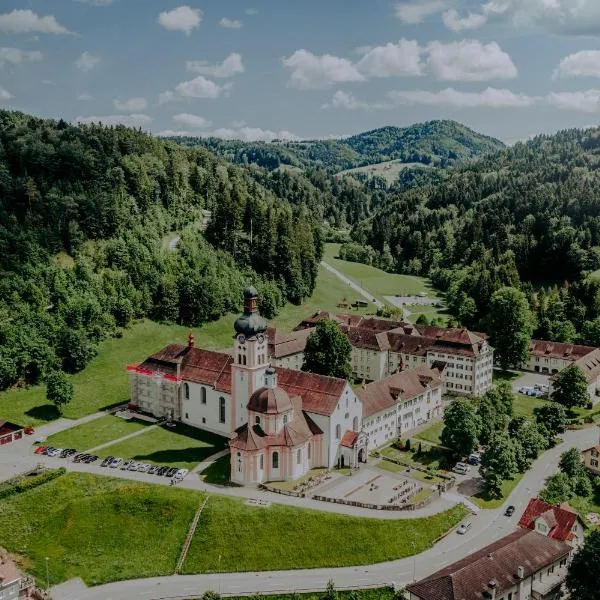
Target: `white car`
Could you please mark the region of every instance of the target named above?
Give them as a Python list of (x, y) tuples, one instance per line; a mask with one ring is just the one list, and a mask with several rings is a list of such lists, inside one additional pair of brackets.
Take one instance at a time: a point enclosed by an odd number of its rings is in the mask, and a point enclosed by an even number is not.
[(471, 471), (471, 467), (467, 464), (462, 462), (459, 462), (454, 466), (453, 470), (455, 473), (462, 474), (466, 474)]
[(146, 463), (143, 463), (139, 465), (137, 471), (140, 472), (147, 472), (149, 469), (151, 465)]
[(463, 523), (458, 527), (457, 532), (458, 534), (462, 535), (466, 534), (469, 529), (471, 528), (472, 524), (471, 522), (466, 522), (464, 523)]
[(186, 469), (181, 469), (177, 471), (173, 477), (173, 479), (176, 479), (181, 480), (188, 474), (188, 470)]
[(120, 458), (114, 458), (109, 465), (110, 468), (116, 468), (120, 466), (123, 462), (124, 461)]

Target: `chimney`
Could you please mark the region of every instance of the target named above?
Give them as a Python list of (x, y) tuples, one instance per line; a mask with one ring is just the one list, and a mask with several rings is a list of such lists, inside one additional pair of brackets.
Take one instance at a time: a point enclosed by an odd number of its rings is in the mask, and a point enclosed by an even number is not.
[(189, 348), (193, 348), (195, 345), (195, 338), (192, 331), (190, 330), (188, 334), (188, 346)]
[(519, 580), (522, 580), (524, 577), (525, 572), (523, 566), (518, 566), (517, 571), (517, 576)]
[(491, 597), (492, 600), (495, 600), (496, 596), (496, 590), (497, 584), (496, 580), (492, 579), (488, 584), (488, 588), (490, 589)]
[(265, 372), (265, 387), (272, 389), (277, 387), (277, 377), (276, 370), (270, 366)]

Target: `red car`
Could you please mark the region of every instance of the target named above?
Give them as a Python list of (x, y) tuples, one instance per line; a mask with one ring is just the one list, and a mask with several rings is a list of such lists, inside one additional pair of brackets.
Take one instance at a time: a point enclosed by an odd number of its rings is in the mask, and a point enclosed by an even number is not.
[(29, 426), (24, 429), (24, 433), (27, 435), (32, 435), (34, 432), (34, 428), (30, 426)]
[(46, 446), (40, 446), (35, 449), (34, 453), (37, 454), (41, 454), (48, 448), (47, 444)]

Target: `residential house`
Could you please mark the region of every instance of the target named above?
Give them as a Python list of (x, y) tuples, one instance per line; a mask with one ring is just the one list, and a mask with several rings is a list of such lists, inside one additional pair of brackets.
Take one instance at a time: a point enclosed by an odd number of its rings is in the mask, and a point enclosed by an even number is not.
[(562, 587), (566, 576), (572, 548), (566, 543), (526, 529), (518, 530), (457, 562), (452, 564), (421, 580), (407, 586), (411, 600), (559, 600), (562, 596)]
[(268, 354), (270, 362), (273, 366), (282, 367), (301, 371), (304, 360), (304, 351), (308, 337), (315, 329), (305, 329), (297, 331), (285, 332), (277, 328), (267, 327), (266, 335), (268, 342)]
[(532, 530), (553, 539), (565, 542), (574, 547), (578, 547), (584, 543), (584, 528), (577, 512), (567, 504), (551, 505), (538, 498), (530, 500), (519, 522), (520, 527)]
[(600, 475), (600, 445), (596, 445), (592, 447), (585, 450), (581, 452), (582, 459), (586, 467), (592, 474), (596, 475)]
[(395, 438), (407, 435), (416, 427), (442, 415), (442, 373), (444, 368), (443, 364), (432, 368), (422, 365), (413, 370), (399, 372), (384, 379), (367, 384), (356, 390), (356, 394), (363, 404), (363, 428), (367, 436), (369, 450), (378, 447)]

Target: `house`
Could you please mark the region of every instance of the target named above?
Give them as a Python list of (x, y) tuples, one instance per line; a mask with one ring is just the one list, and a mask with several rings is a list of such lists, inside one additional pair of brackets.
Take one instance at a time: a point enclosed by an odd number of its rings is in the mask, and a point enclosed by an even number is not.
[(521, 529), (454, 563), (421, 580), (406, 586), (412, 600), (557, 600), (562, 597), (562, 586), (566, 576), (572, 548), (566, 543), (526, 529)]
[(600, 445), (596, 445), (592, 447), (585, 450), (581, 452), (582, 459), (586, 467), (592, 474), (596, 475), (600, 475)]
[(304, 351), (308, 336), (315, 330), (312, 328), (289, 332), (285, 332), (277, 328), (267, 327), (266, 335), (268, 342), (268, 354), (270, 362), (274, 366), (283, 367), (297, 370), (301, 370), (304, 360)]
[[(314, 466), (330, 468), (336, 465), (354, 466), (366, 461), (366, 436), (362, 435), (362, 404), (347, 381), (278, 366), (269, 357), (269, 346), (275, 347), (280, 360), (287, 356), (284, 345), (296, 343), (274, 333), (269, 338), (267, 322), (257, 312), (258, 294), (251, 286), (244, 291), (244, 312), (234, 323), (235, 334), (230, 352), (219, 352), (196, 348), (193, 334), (188, 335), (188, 345), (171, 344), (139, 364), (127, 367), (130, 380), (131, 403), (143, 412), (177, 421), (230, 438), (232, 453), (232, 479), (240, 483), (258, 483), (274, 479), (296, 479)], [(348, 431), (356, 434), (352, 447), (347, 447)]]
[(0, 599), (5, 600), (17, 600), (21, 598), (29, 597), (29, 592), (33, 590), (35, 583), (33, 579), (29, 576), (22, 574), (16, 566), (14, 562), (4, 555), (0, 557)]
[(523, 528), (533, 530), (543, 535), (562, 542), (566, 542), (573, 547), (579, 547), (584, 542), (584, 529), (577, 512), (566, 504), (556, 505), (551, 505), (538, 498), (530, 500), (519, 522), (519, 526)]
[(24, 434), (24, 429), (22, 426), (6, 421), (0, 420), (0, 446), (16, 441), (22, 438)]
[(442, 373), (445, 365), (437, 365), (434, 369), (423, 365), (411, 371), (401, 371), (382, 380), (369, 383), (355, 391), (363, 406), (363, 428), (367, 436), (369, 449), (376, 448), (397, 437), (406, 436), (416, 427), (440, 416), (442, 412)]

